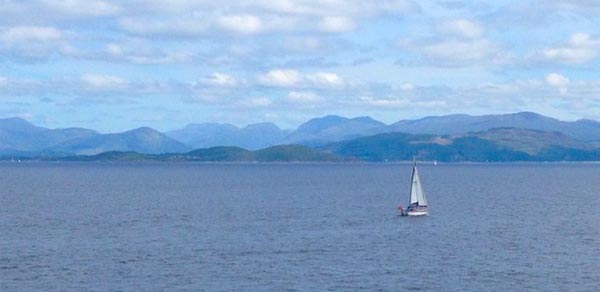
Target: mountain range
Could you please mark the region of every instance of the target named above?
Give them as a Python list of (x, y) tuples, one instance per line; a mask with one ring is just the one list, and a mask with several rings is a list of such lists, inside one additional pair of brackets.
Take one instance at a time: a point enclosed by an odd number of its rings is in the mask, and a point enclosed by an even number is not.
[[(563, 121), (530, 112), (476, 116), (464, 115), (452, 115), (429, 117), (413, 120), (402, 120), (388, 125), (368, 117), (347, 118), (333, 115), (312, 119), (292, 130), (282, 129), (271, 123), (258, 123), (239, 128), (233, 125), (215, 123), (191, 124), (181, 129), (161, 133), (153, 129), (144, 127), (120, 133), (103, 134), (93, 130), (78, 128), (50, 129), (36, 126), (19, 118), (0, 119), (0, 157), (62, 157), (82, 155), (96, 155), (107, 152), (132, 153), (155, 155), (166, 153), (189, 153), (194, 149), (217, 149), (222, 146), (239, 148), (252, 153), (249, 157), (257, 160), (255, 152), (274, 146), (296, 144), (308, 146), (320, 151), (351, 159), (374, 160), (404, 160), (416, 154), (424, 159), (457, 161), (464, 160), (495, 160), (499, 157), (510, 160), (579, 160), (586, 159), (593, 160), (600, 145), (600, 122), (591, 120)], [(475, 153), (481, 154), (486, 151), (491, 152), (480, 157), (469, 156)], [(285, 150), (286, 155), (301, 148)]]
[(96, 131), (81, 128), (49, 129), (35, 126), (24, 120), (17, 118), (10, 118), (6, 119), (0, 119), (0, 154), (10, 154), (36, 152), (42, 151), (48, 147), (72, 140), (83, 139), (99, 135)]
[(108, 134), (101, 134), (92, 130), (79, 128), (49, 129), (35, 126), (25, 120), (17, 118), (0, 119), (0, 156), (8, 157), (13, 156), (55, 156), (78, 155), (93, 155), (108, 151), (133, 151), (141, 153), (152, 154), (171, 152), (181, 152), (190, 151), (191, 148), (153, 129), (144, 127), (120, 133)]
[(333, 115), (312, 119), (304, 123), (294, 130), (283, 130), (271, 123), (255, 124), (240, 128), (227, 124), (218, 124), (210, 123), (189, 125), (183, 129), (164, 133), (168, 136), (194, 148), (202, 148), (218, 146), (235, 146), (250, 149), (258, 149), (274, 145), (289, 144), (299, 144), (311, 146), (319, 146), (334, 142), (383, 133), (399, 132), (414, 134), (432, 134), (436, 135), (455, 134), (483, 131), (496, 128), (516, 128), (546, 131), (558, 131), (583, 142), (592, 144), (600, 147), (600, 122), (584, 119), (571, 122), (555, 119), (531, 112), (521, 112), (517, 113), (474, 116), (461, 114), (430, 117), (412, 120), (401, 120), (392, 124), (388, 125), (368, 117), (347, 118)]

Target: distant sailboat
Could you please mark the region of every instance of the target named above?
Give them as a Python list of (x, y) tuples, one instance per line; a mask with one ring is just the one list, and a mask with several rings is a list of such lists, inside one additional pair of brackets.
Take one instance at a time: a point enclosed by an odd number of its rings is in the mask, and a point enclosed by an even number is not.
[(401, 205), (398, 209), (401, 216), (419, 216), (428, 215), (428, 205), (425, 193), (423, 190), (418, 174), (418, 172), (415, 161), (413, 165), (410, 194), (410, 200), (409, 205), (407, 209), (404, 209)]

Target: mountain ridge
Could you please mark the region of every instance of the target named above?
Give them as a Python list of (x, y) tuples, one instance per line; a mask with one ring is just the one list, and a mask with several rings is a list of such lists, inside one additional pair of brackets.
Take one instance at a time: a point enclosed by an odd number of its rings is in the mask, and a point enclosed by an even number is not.
[[(277, 145), (298, 144), (317, 148), (336, 143), (387, 133), (404, 133), (416, 135), (434, 135), (439, 143), (448, 143), (460, 136), (492, 141), (494, 145), (516, 149), (531, 156), (548, 150), (548, 146), (557, 145), (566, 149), (575, 149), (579, 151), (591, 151), (600, 145), (600, 122), (588, 119), (581, 119), (574, 121), (563, 121), (531, 112), (508, 113), (475, 116), (463, 114), (456, 114), (441, 116), (430, 116), (412, 120), (402, 120), (388, 125), (366, 116), (350, 118), (334, 115), (311, 119), (293, 130), (285, 130), (272, 123), (256, 123), (241, 127), (223, 123), (190, 124), (181, 129), (161, 133), (151, 128), (143, 127), (125, 132), (102, 134), (90, 129), (78, 128), (52, 129), (36, 126), (20, 118), (0, 119), (0, 156), (6, 157), (90, 155), (113, 151), (131, 151), (147, 154), (170, 153), (185, 153), (193, 149), (227, 146), (238, 147), (254, 151)], [(515, 129), (542, 131), (546, 133), (520, 132)], [(425, 143), (416, 140), (411, 143)], [(481, 134), (492, 129), (497, 130)]]
[(69, 154), (84, 155), (92, 155), (110, 151), (132, 151), (144, 154), (155, 154), (171, 152), (180, 152), (189, 151), (190, 148), (179, 142), (170, 138), (163, 134), (149, 127), (142, 127), (135, 129), (120, 133), (102, 134), (90, 137), (85, 139), (71, 140), (44, 149), (45, 153)]
[[(413, 134), (397, 132), (385, 133), (333, 143), (319, 148), (347, 158), (370, 161), (403, 161), (410, 160), (414, 157), (418, 160), (435, 160), (449, 162), (471, 161), (473, 162), (500, 161), (596, 161), (600, 160), (600, 148), (579, 141), (571, 138), (565, 140), (566, 135), (558, 132), (548, 132), (537, 130), (510, 128), (497, 128), (481, 132), (472, 132), (464, 134), (456, 135)], [(536, 144), (520, 143), (524, 140), (515, 138), (525, 136), (525, 141), (543, 141)], [(516, 132), (521, 136), (513, 136)]]
[(495, 114), (475, 116), (459, 114), (460, 115), (433, 116), (415, 120), (402, 120), (392, 124), (390, 126), (394, 131), (410, 133), (431, 134), (456, 134), (488, 130), (493, 128), (508, 127), (548, 131), (558, 131), (568, 135), (579, 140), (596, 143), (600, 147), (600, 122), (587, 119), (582, 119), (571, 122), (563, 121), (531, 112), (521, 112), (506, 114)]
[(225, 123), (203, 123), (201, 124), (190, 124), (183, 128), (178, 130), (174, 130), (165, 132), (166, 135), (187, 145), (193, 148), (202, 148), (218, 146), (236, 146), (251, 149), (257, 149), (274, 145), (282, 141), (288, 131), (281, 129), (273, 123), (254, 123), (241, 128)]
[[(448, 162), (501, 162), (524, 161), (600, 161), (600, 149), (571, 138), (559, 132), (550, 132), (513, 128), (497, 128), (482, 132), (474, 132), (458, 135), (433, 135), (429, 134), (385, 133), (333, 143), (315, 148), (302, 145), (279, 145), (256, 150), (251, 150), (230, 146), (222, 146), (199, 149), (184, 153), (143, 154), (135, 152), (117, 152), (113, 151), (92, 155), (71, 156), (60, 158), (45, 158), (47, 160), (88, 161), (183, 161), (216, 162), (315, 162), (321, 161), (336, 162), (361, 161), (379, 162), (406, 161), (411, 159)], [(534, 147), (528, 143), (522, 143), (522, 141), (542, 141)], [(528, 138), (524, 140), (516, 139), (524, 136)]]
[(288, 144), (293, 143), (297, 143), (314, 146), (356, 137), (378, 133), (387, 127), (385, 124), (369, 117), (362, 117), (348, 118), (335, 115), (329, 115), (321, 118), (314, 118), (300, 125), (297, 129), (293, 131), (284, 139), (283, 143)]

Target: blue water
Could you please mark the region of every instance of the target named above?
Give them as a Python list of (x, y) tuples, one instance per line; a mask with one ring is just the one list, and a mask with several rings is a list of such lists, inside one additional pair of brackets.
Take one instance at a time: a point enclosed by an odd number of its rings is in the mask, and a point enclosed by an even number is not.
[(0, 164), (0, 291), (600, 291), (600, 165), (589, 164), (421, 165), (420, 174), (430, 205), (430, 216), (422, 218), (397, 217), (395, 207), (400, 203), (407, 205), (411, 166), (407, 164), (276, 164), (26, 163)]

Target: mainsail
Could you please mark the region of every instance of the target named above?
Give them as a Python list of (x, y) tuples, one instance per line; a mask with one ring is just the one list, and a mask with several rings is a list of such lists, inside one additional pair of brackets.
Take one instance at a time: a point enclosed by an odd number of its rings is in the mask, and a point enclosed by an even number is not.
[(419, 206), (427, 206), (427, 201), (425, 195), (425, 194), (421, 185), (416, 166), (416, 162), (413, 167), (412, 178), (411, 190), (410, 195), (410, 203), (411, 205), (416, 203)]

